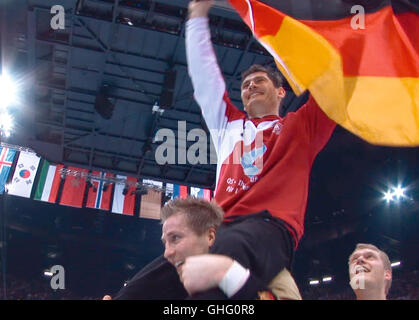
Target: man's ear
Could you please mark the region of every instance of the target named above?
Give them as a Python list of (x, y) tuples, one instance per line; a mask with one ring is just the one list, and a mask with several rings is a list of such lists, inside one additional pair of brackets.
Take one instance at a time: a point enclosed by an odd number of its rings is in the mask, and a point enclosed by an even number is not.
[(392, 278), (392, 271), (390, 270), (385, 270), (385, 275), (384, 273), (385, 280), (391, 280)]
[(212, 228), (209, 228), (208, 233), (209, 246), (211, 247), (215, 242), (216, 236), (216, 229), (214, 227), (210, 227)]
[(278, 87), (280, 88), (277, 88), (278, 97), (282, 99), (285, 97), (286, 93), (285, 89), (282, 87)]

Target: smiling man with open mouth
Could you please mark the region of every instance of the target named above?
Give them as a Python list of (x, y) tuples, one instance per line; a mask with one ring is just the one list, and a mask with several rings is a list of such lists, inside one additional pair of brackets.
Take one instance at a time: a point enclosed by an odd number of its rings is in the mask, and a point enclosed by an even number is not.
[(387, 254), (379, 249), (375, 246), (370, 244), (358, 244), (349, 258), (349, 274), (351, 286), (358, 300), (386, 300), (392, 281), (392, 271), (390, 262)]

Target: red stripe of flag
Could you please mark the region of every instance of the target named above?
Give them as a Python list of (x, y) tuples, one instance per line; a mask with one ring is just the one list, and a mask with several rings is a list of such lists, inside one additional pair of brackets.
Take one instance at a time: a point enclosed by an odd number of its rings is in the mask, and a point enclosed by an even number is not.
[(55, 203), (57, 199), (59, 188), (61, 181), (61, 174), (60, 170), (65, 167), (63, 166), (65, 165), (59, 164), (55, 166), (57, 167), (56, 168), (54, 176), (53, 181), (50, 192), (48, 201), (52, 203)]
[[(115, 186), (111, 183), (112, 184), (108, 184), (107, 190), (105, 191), (102, 190), (102, 199), (101, 203), (100, 208), (104, 210), (110, 210), (111, 205), (113, 186)], [(115, 175), (111, 173), (107, 173), (106, 172), (105, 177), (114, 177)]]
[[(328, 20), (324, 21), (298, 20), (310, 27), (329, 41), (339, 52), (343, 58), (343, 71), (345, 76), (376, 76), (399, 77), (419, 77), (419, 72), (418, 51), (419, 33), (413, 28), (409, 38), (405, 31), (395, 18), (394, 13), (390, 5), (376, 12), (365, 14), (365, 29), (358, 29), (354, 30), (351, 25), (351, 21), (352, 17), (336, 20)], [(418, 15), (414, 13), (406, 13), (399, 16), (405, 23), (408, 28), (414, 24), (418, 25)], [(397, 60), (397, 67), (392, 63)], [(414, 41), (410, 41), (411, 36)]]
[(133, 185), (129, 187), (128, 192), (125, 196), (124, 203), (123, 213), (129, 215), (134, 215), (135, 206), (136, 192), (136, 187), (137, 179), (133, 177), (127, 177), (127, 181), (131, 181)]
[(204, 189), (204, 199), (208, 200), (206, 201), (211, 201), (211, 190), (209, 189)]
[(188, 197), (188, 187), (183, 185), (180, 185), (179, 188), (179, 197), (183, 199)]

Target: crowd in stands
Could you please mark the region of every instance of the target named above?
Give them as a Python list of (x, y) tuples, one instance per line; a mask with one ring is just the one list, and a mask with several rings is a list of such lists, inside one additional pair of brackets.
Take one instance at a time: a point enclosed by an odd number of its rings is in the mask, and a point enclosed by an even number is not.
[(389, 293), (388, 300), (419, 300), (419, 270), (415, 270), (405, 274), (400, 275), (393, 273), (393, 280), (391, 288)]
[(343, 289), (343, 291), (341, 286), (339, 289), (334, 286), (329, 285), (325, 286), (310, 286), (309, 288), (305, 288), (301, 293), (303, 300), (354, 300), (356, 299), (355, 295), (349, 285), (349, 279), (348, 281), (348, 287)]
[[(85, 297), (77, 295), (67, 289), (61, 290), (60, 289), (54, 290), (50, 287), (49, 279), (45, 279), (45, 281), (34, 279), (30, 281), (24, 280), (12, 275), (8, 275), (6, 282), (6, 299), (9, 300), (91, 300), (97, 298), (89, 297)], [(0, 286), (0, 295), (1, 299), (4, 299), (4, 294), (3, 281), (1, 281)]]
[[(45, 281), (34, 279), (29, 282), (18, 278), (12, 275), (8, 275), (7, 280), (7, 290), (6, 292), (8, 300), (89, 300), (100, 299), (100, 297), (94, 297), (82, 296), (75, 294), (68, 289), (62, 290), (53, 290), (49, 285), (49, 280), (45, 278)], [(388, 298), (390, 300), (419, 300), (419, 270), (403, 273), (393, 272), (393, 279), (392, 284)], [(312, 286), (300, 291), (304, 300), (355, 300), (355, 295), (349, 285), (349, 280), (348, 285), (344, 290), (335, 286)], [(0, 286), (0, 296), (3, 300), (3, 284), (1, 281)]]
[[(419, 270), (407, 272), (401, 272), (396, 269), (393, 273), (393, 278), (391, 288), (387, 297), (388, 300), (419, 300)], [(355, 300), (356, 297), (349, 284), (349, 277), (346, 289), (337, 288), (333, 285), (323, 286), (312, 286), (300, 291), (304, 300)]]

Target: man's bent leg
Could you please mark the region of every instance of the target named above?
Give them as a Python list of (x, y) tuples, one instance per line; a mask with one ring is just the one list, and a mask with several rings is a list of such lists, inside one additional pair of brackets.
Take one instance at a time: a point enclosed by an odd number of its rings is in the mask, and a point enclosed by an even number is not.
[[(217, 232), (217, 239), (215, 244), (211, 249), (211, 253), (223, 254), (229, 256), (251, 271), (251, 276), (257, 279), (256, 286), (245, 286), (241, 289), (231, 298), (244, 299), (253, 299), (258, 297), (257, 291), (267, 288), (270, 281), (286, 267), (290, 267), (293, 254), (293, 247), (291, 237), (288, 231), (285, 227), (278, 225), (270, 215), (266, 213), (252, 215), (252, 216), (222, 227)], [(191, 298), (199, 297), (199, 299), (214, 299), (214, 293), (207, 297), (204, 292)], [(220, 293), (218, 298), (223, 299), (224, 294)]]
[(269, 288), (271, 292), (275, 295), (276, 299), (281, 300), (302, 300), (299, 290), (296, 284), (294, 279), (288, 269), (284, 268), (269, 284)]

